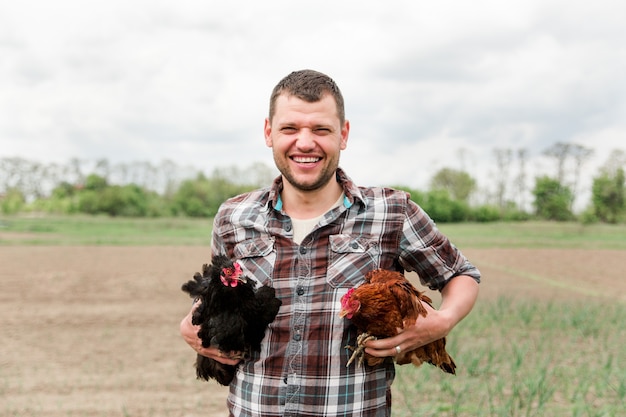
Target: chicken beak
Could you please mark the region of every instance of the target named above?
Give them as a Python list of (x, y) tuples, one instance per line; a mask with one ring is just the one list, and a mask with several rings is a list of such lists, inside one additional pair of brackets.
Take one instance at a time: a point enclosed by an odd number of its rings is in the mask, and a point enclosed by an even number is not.
[(226, 277), (222, 276), (220, 277), (222, 282), (225, 286), (235, 287), (240, 283), (245, 283), (245, 281), (240, 277)]

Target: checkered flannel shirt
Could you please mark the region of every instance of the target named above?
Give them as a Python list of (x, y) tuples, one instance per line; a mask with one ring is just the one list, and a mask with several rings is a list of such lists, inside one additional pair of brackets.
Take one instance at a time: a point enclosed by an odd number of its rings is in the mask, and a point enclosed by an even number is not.
[(346, 364), (352, 352), (344, 347), (355, 344), (356, 328), (347, 320), (339, 317), (340, 299), (349, 289), (363, 282), (368, 271), (378, 268), (416, 271), (424, 285), (439, 290), (453, 277), (460, 274), (470, 275), (479, 283), (480, 273), (437, 229), (431, 219), (403, 192), (391, 189), (358, 187), (338, 168), (337, 177), (344, 190), (344, 204), (327, 212), (311, 233), (298, 245), (293, 240), (291, 219), (283, 210), (280, 195), (282, 180), (278, 178), (271, 187), (234, 197), (223, 204), (214, 221), (212, 251), (239, 259), (245, 274), (261, 283), (273, 286), (282, 303), (279, 313), (266, 333), (260, 354), (240, 364), (227, 401), (231, 416), (248, 417), (296, 416), (300, 417), (339, 416), (391, 416), (391, 384), (395, 375), (393, 362), (389, 359), (381, 366), (374, 368)]

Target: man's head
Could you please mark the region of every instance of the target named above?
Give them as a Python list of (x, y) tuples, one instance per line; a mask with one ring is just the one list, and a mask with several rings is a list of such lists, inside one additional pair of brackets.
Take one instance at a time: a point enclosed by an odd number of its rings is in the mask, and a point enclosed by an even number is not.
[(331, 187), (335, 193), (339, 189), (335, 177), (341, 151), (346, 148), (350, 126), (344, 115), (343, 98), (337, 86), (328, 76), (312, 70), (304, 70), (291, 73), (279, 82), (273, 91), (270, 106), (270, 116), (265, 119), (264, 132), (266, 145), (272, 148), (275, 162), (285, 181), (285, 187), (291, 187), (302, 192), (323, 192)]
[(333, 80), (325, 74), (312, 70), (299, 70), (291, 73), (285, 77), (276, 85), (271, 94), (269, 110), (269, 120), (271, 121), (275, 113), (277, 98), (282, 94), (291, 95), (310, 103), (320, 101), (324, 95), (329, 94), (334, 98), (337, 109), (337, 115), (342, 126), (345, 121), (344, 99), (339, 88)]

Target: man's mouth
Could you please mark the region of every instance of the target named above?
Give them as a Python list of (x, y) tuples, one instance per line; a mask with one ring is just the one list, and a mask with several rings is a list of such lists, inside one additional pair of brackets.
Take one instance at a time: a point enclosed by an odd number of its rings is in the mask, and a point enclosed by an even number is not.
[(315, 157), (309, 156), (305, 157), (299, 156), (295, 156), (291, 158), (294, 162), (299, 163), (315, 163), (321, 160), (321, 158), (319, 157)]

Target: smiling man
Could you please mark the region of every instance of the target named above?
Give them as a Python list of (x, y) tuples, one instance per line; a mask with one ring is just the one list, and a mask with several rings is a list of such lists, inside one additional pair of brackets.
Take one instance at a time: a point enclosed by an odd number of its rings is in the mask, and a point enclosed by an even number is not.
[(342, 189), (336, 178), (336, 171), (339, 164), (340, 152), (346, 148), (349, 134), (349, 123), (340, 116), (335, 99), (331, 93), (320, 91), (316, 101), (308, 102), (306, 96), (301, 98), (278, 89), (274, 95), (275, 99), (270, 116), (265, 121), (264, 133), (267, 146), (272, 148), (275, 162), (284, 179), (283, 198), (283, 209), (293, 217), (302, 218), (323, 214), (341, 195)]
[[(275, 162), (281, 174), (270, 187), (237, 196), (225, 202), (215, 217), (211, 252), (238, 259), (246, 275), (261, 283), (273, 286), (282, 302), (278, 315), (266, 332), (261, 352), (241, 362), (231, 386), (227, 404), (231, 416), (252, 417), (391, 416), (391, 384), (395, 376), (392, 356), (444, 337), (472, 309), (477, 296), (480, 273), (438, 230), (426, 213), (403, 192), (386, 188), (356, 186), (339, 166), (340, 154), (347, 147), (350, 125), (345, 118), (343, 96), (334, 81), (324, 74), (310, 70), (292, 72), (277, 84), (271, 95), (269, 115), (264, 124), (265, 143), (272, 149)], [(352, 352), (344, 346), (355, 344), (356, 328), (339, 315), (341, 297), (350, 289), (362, 283), (367, 272), (378, 268), (417, 271), (423, 284), (442, 292), (442, 304), (439, 310), (432, 310), (427, 317), (393, 337), (368, 342), (366, 352), (374, 356), (389, 357), (379, 367), (346, 366)], [(181, 335), (198, 353), (224, 363), (238, 364), (214, 347), (203, 348), (197, 336), (198, 328), (191, 324), (191, 312), (180, 322)]]

